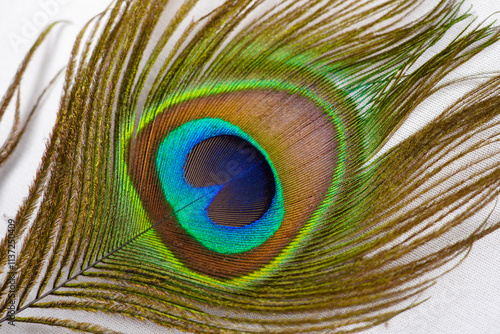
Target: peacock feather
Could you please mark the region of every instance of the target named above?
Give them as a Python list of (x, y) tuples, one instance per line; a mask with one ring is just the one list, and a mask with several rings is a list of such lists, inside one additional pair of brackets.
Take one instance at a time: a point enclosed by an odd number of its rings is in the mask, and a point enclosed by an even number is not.
[[(202, 1), (117, 0), (88, 23), (77, 38), (67, 66), (58, 116), (33, 185), (14, 219), (10, 220), (8, 237), (1, 243), (0, 309), (2, 330), (28, 323), (37, 328), (51, 326), (92, 333), (137, 332), (141, 325), (198, 333), (351, 333), (374, 327), (422, 303), (422, 293), (466, 256), (472, 244), (500, 227), (493, 215), (478, 219), (479, 212), (492, 212), (499, 190), (500, 76), (492, 75), (413, 134), (389, 148), (387, 143), (415, 109), (444, 89), (472, 78), (446, 80), (453, 71), (500, 39), (499, 28), (476, 20), (456, 1), (444, 0), (433, 3), (405, 0), (281, 0), (226, 0), (203, 16), (194, 16)], [(13, 153), (39, 103), (24, 122), (20, 120), (21, 80), (34, 54), (54, 28), (55, 22), (39, 36), (0, 103), (0, 118), (13, 106), (16, 121), (0, 154), (0, 167)], [(136, 329), (114, 329), (113, 320), (131, 318)], [(8, 257), (15, 243), (15, 257)]]

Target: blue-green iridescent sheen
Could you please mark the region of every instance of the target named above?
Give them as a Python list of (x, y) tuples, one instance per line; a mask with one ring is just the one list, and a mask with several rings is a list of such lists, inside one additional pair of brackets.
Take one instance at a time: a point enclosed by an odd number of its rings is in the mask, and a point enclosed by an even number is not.
[[(156, 157), (156, 168), (166, 201), (172, 206), (177, 220), (184, 230), (207, 249), (222, 254), (235, 254), (248, 251), (262, 244), (279, 229), (284, 215), (284, 207), (282, 190), (277, 173), (265, 152), (256, 141), (236, 126), (220, 119), (206, 118), (186, 123), (171, 131), (160, 144)], [(272, 200), (270, 207), (262, 217), (253, 223), (240, 227), (224, 226), (216, 224), (208, 217), (207, 208), (217, 194), (225, 185), (214, 185), (206, 187), (194, 187), (185, 180), (183, 167), (187, 157), (195, 145), (206, 139), (220, 135), (231, 135), (238, 136), (249, 142), (263, 154), (272, 169), (276, 184), (276, 192)]]

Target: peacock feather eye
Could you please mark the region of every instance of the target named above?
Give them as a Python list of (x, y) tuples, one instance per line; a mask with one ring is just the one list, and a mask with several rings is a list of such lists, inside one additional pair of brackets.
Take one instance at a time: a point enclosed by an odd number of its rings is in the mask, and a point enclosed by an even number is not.
[[(419, 304), (421, 294), (441, 276), (449, 264), (458, 263), (476, 241), (500, 228), (500, 222), (476, 217), (486, 210), (492, 210), (500, 192), (500, 76), (495, 74), (422, 127), (397, 144), (386, 145), (419, 106), (439, 92), (467, 80), (445, 81), (454, 70), (500, 39), (500, 28), (474, 21), (454, 0), (429, 1), (395, 0), (229, 0), (219, 3), (196, 0), (118, 0), (87, 24), (77, 38), (68, 65), (57, 120), (34, 183), (11, 226), (12, 236), (0, 243), (1, 254), (18, 245), (17, 263), (0, 257), (0, 324), (15, 320), (32, 326), (24, 332), (38, 333), (39, 327), (52, 326), (89, 333), (155, 332), (173, 328), (192, 333), (354, 333), (378, 325)], [(15, 103), (14, 124), (5, 146), (0, 149), (0, 166), (11, 156), (25, 129), (21, 120), (21, 79), (31, 58), (54, 25), (43, 32), (25, 59), (0, 104), (0, 117)], [(199, 16), (201, 5), (210, 5), (214, 8)], [(431, 10), (419, 11), (425, 2)]]
[[(167, 249), (187, 267), (200, 273), (221, 278), (236, 277), (258, 271), (275, 261), (301, 232), (314, 226), (314, 217), (322, 206), (334, 193), (332, 181), (341, 176), (342, 172), (338, 159), (343, 155), (342, 126), (334, 121), (338, 118), (334, 106), (322, 106), (320, 102), (297, 91), (288, 91), (281, 86), (238, 90), (233, 82), (231, 91), (220, 90), (214, 94), (189, 94), (190, 98), (177, 103), (166, 100), (155, 111), (148, 114), (152, 118), (142, 123), (136, 138), (130, 140), (131, 152), (138, 152), (130, 158), (129, 175), (158, 235)], [(297, 127), (305, 130), (297, 133)]]

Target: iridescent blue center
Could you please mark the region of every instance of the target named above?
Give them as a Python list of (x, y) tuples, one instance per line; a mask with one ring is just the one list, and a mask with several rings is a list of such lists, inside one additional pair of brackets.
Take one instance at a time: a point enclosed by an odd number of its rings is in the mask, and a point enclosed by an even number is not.
[(156, 156), (156, 168), (165, 198), (172, 207), (177, 220), (183, 229), (202, 245), (215, 252), (225, 254), (234, 254), (248, 251), (262, 244), (278, 230), (283, 219), (284, 211), (282, 190), (276, 171), (264, 150), (251, 137), (236, 126), (222, 120), (207, 118), (186, 123), (170, 132), (160, 144)]

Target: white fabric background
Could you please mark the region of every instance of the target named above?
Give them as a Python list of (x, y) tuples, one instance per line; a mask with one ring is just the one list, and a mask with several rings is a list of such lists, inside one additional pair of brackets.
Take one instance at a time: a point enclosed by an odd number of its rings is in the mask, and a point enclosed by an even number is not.
[[(424, 334), (500, 334), (500, 230), (477, 243), (469, 256), (460, 267), (444, 277), (421, 298), (432, 296), (426, 303), (391, 320), (386, 324), (363, 333), (370, 334)], [(16, 2), (9, 0), (0, 0), (0, 94), (5, 91), (25, 53), (47, 23), (57, 20), (69, 20), (74, 23), (59, 27), (50, 37), (31, 67), (24, 81), (22, 93), (25, 108), (33, 103), (35, 94), (46, 84), (51, 76), (66, 63), (75, 35), (84, 22), (106, 7), (106, 0), (25, 0)], [(4, 235), (8, 218), (13, 218), (21, 201), (28, 192), (28, 187), (33, 178), (55, 118), (60, 90), (61, 79), (37, 114), (28, 134), (22, 141), (17, 153), (0, 172), (0, 235)], [(424, 121), (432, 114), (440, 111), (457, 96), (475, 86), (472, 81), (447, 91), (425, 103), (409, 121), (409, 128)], [(472, 74), (487, 71), (500, 70), (500, 44), (491, 48), (458, 71), (459, 75)], [(473, 6), (471, 10), (482, 20), (500, 10), (500, 0), (468, 0), (465, 4)], [(0, 326), (0, 333), (35, 333), (28, 327), (20, 325), (14, 329), (9, 326)], [(0, 125), (0, 143), (6, 137), (6, 125), (13, 119), (11, 112)], [(405, 136), (406, 130), (397, 134), (398, 138)], [(500, 19), (500, 13), (493, 16)]]

